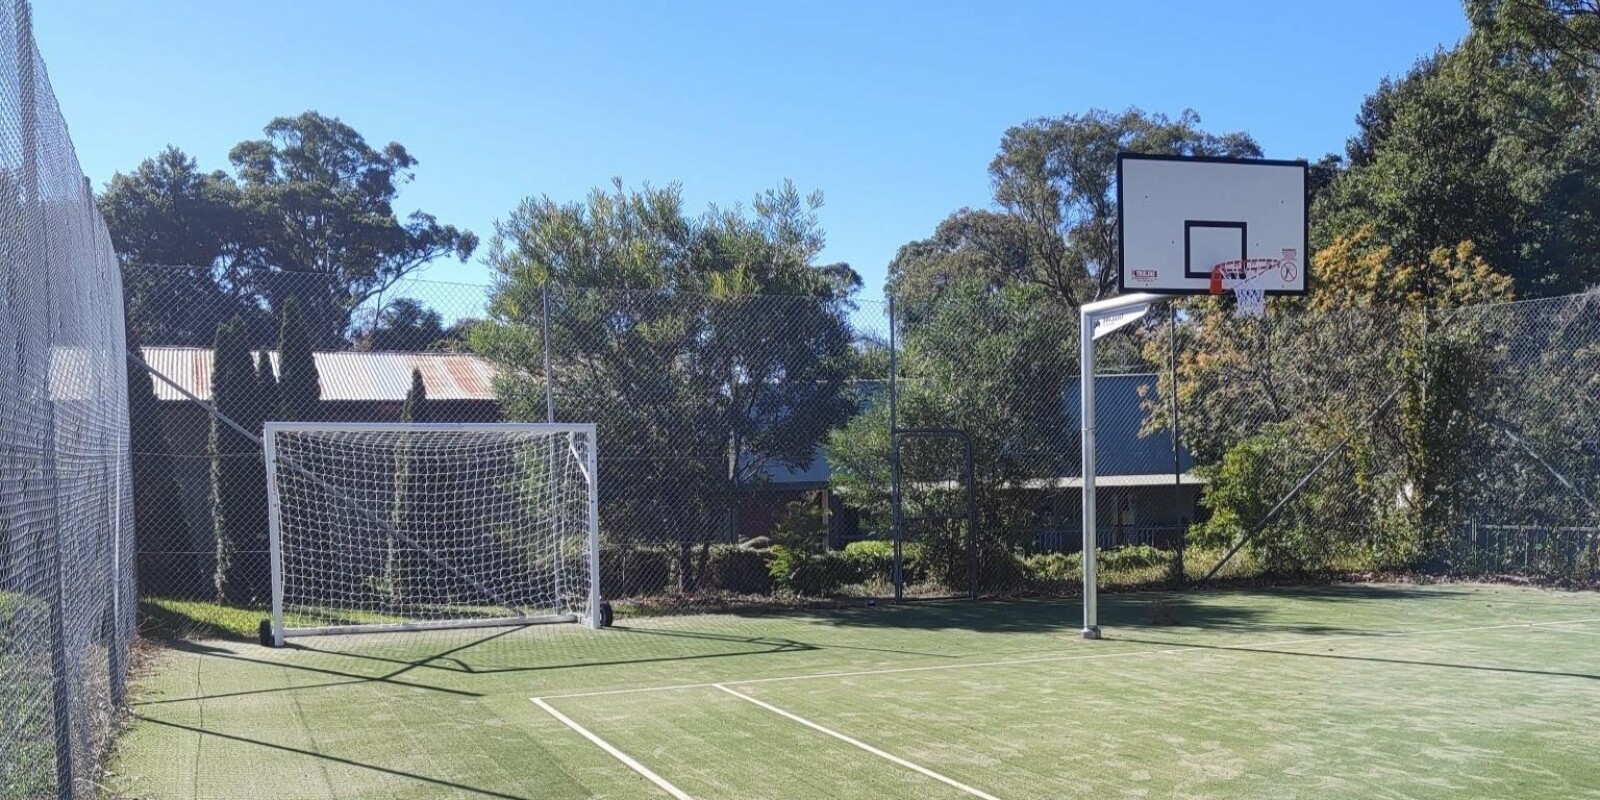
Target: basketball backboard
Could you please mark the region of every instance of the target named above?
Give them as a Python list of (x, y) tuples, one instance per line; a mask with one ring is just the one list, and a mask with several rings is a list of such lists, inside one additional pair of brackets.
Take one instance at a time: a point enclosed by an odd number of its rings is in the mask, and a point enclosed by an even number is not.
[(1214, 291), (1211, 273), (1223, 264), (1248, 265), (1260, 273), (1254, 282), (1270, 294), (1304, 294), (1309, 263), (1307, 247), (1307, 162), (1151, 155), (1124, 153), (1118, 155), (1118, 216), (1120, 288), (1123, 292), (1146, 292), (1166, 294), (1200, 294)]

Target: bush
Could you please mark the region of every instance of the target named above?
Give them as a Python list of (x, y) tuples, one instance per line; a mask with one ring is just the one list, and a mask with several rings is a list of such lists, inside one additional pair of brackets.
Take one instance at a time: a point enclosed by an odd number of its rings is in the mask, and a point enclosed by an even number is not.
[(630, 545), (602, 545), (600, 554), (601, 588), (602, 594), (607, 600), (658, 595), (665, 592), (675, 568), (672, 554), (662, 548)]
[[(893, 582), (893, 541), (868, 540), (850, 543), (843, 549), (842, 558), (862, 580), (877, 580)], [(907, 584), (919, 583), (927, 578), (922, 548), (914, 543), (903, 543), (902, 550), (904, 576)]]
[(773, 547), (769, 570), (776, 587), (798, 595), (811, 596), (823, 596), (834, 592), (842, 586), (860, 582), (863, 577), (853, 564), (840, 554), (832, 552), (811, 554), (781, 545)]
[(1079, 590), (1082, 580), (1082, 561), (1080, 553), (1069, 553), (1051, 552), (1037, 554), (1026, 558), (1022, 563), (1022, 570), (1028, 582), (1037, 591), (1059, 594), (1073, 593)]
[(0, 592), (0, 676), (6, 677), (6, 685), (0, 689), (0, 731), (8, 741), (6, 750), (0, 751), (0, 797), (54, 797), (54, 744), (51, 732), (50, 707), (49, 610), (45, 603), (23, 595)]
[(740, 594), (770, 594), (774, 587), (773, 574), (769, 566), (775, 555), (771, 550), (755, 549), (733, 545), (714, 545), (711, 550), (702, 586), (708, 589), (715, 589)]
[(1173, 555), (1149, 545), (1134, 545), (1114, 549), (1098, 550), (1099, 568), (1106, 570), (1145, 569), (1166, 564)]

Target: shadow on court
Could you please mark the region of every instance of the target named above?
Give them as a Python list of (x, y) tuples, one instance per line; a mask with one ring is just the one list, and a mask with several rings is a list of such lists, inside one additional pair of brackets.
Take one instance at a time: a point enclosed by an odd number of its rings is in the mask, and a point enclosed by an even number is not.
[[(312, 758), (328, 763), (370, 771), (422, 783), (439, 788), (469, 793), (478, 796), (508, 800), (533, 800), (533, 796), (509, 794), (424, 775), (361, 762), (333, 755), (221, 732), (204, 728), (151, 718), (134, 713), (133, 719), (142, 724), (148, 724), (188, 732), (273, 751)], [(271, 760), (267, 757), (263, 757), (263, 763)]]
[[(1479, 664), (1467, 664), (1388, 657), (1345, 655), (1328, 652), (1311, 652), (1244, 645), (1240, 646), (1227, 646), (1186, 643), (1182, 646), (1187, 650), (1204, 650), (1245, 654), (1262, 654), (1343, 661), (1442, 669), (1478, 671), (1532, 676), (1600, 680), (1600, 674), (1507, 667)], [(1135, 637), (1120, 636), (1116, 640), (1124, 642), (1157, 646), (1171, 646), (1172, 642), (1142, 639)], [(1319, 644), (1313, 639), (1308, 639), (1304, 644), (1311, 645)]]

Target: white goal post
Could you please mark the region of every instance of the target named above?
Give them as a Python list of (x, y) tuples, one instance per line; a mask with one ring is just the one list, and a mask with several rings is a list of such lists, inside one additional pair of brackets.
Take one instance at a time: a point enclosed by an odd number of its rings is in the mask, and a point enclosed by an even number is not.
[(272, 612), (262, 627), (262, 643), (281, 647), (287, 637), (575, 622), (598, 628), (610, 622), (599, 584), (597, 453), (594, 424), (527, 423), (457, 424), (267, 422), (263, 442), (267, 481)]

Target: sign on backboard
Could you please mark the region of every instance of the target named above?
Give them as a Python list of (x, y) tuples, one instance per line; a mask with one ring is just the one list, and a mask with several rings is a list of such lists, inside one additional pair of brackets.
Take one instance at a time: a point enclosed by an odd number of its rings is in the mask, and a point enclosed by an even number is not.
[(1307, 249), (1307, 162), (1147, 155), (1124, 153), (1118, 155), (1118, 224), (1121, 291), (1172, 294), (1201, 294), (1213, 291), (1213, 272), (1225, 264), (1260, 272), (1255, 282), (1269, 294), (1304, 294), (1309, 257)]

